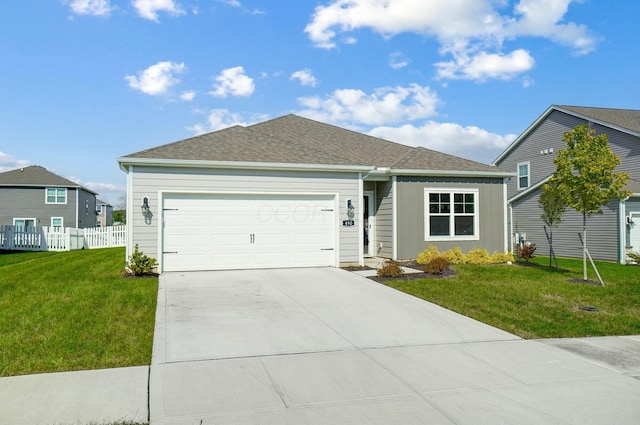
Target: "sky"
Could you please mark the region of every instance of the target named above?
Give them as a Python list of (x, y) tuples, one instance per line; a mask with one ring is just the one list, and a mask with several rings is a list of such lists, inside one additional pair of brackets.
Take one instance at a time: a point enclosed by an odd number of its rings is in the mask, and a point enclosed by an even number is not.
[(640, 2), (632, 0), (74, 0), (10, 0), (0, 4), (0, 172), (36, 164), (99, 193), (99, 198), (118, 206), (126, 188), (126, 176), (115, 159), (135, 152), (237, 124), (246, 125), (292, 113), (412, 146), (421, 146), (489, 164), (552, 104), (640, 109), (639, 57), (640, 35), (635, 21), (640, 14)]

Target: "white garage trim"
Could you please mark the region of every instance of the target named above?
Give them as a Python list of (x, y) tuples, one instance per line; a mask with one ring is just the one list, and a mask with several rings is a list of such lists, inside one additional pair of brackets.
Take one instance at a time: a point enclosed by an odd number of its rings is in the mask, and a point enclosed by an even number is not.
[[(302, 267), (307, 266), (339, 266), (339, 244), (338, 207), (339, 197), (337, 193), (212, 191), (172, 191), (159, 191), (158, 196), (161, 215), (158, 228), (159, 252), (159, 271), (177, 271), (237, 268)], [(175, 257), (179, 252), (190, 252), (191, 256)], [(203, 232), (199, 232), (195, 227), (195, 222), (202, 226)], [(309, 206), (316, 212), (309, 216)], [(174, 230), (182, 226), (182, 232)]]

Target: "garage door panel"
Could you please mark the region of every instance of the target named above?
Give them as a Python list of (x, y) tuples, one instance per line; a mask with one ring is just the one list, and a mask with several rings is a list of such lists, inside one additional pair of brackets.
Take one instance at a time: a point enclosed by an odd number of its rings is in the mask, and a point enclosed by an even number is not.
[(284, 196), (270, 195), (214, 195), (180, 194), (165, 196), (164, 203), (163, 251), (168, 253), (163, 257), (163, 269), (169, 271), (283, 267), (320, 266), (335, 265), (336, 226), (333, 197), (324, 197), (288, 195)]

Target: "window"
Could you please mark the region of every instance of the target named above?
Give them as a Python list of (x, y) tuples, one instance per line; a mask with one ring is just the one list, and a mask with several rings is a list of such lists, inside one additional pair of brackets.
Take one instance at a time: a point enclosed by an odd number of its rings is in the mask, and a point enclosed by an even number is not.
[(63, 227), (64, 219), (63, 217), (52, 217), (51, 220), (51, 225), (52, 227), (61, 228)]
[(478, 223), (478, 189), (455, 189), (425, 188), (425, 240), (479, 240)]
[(46, 204), (67, 204), (67, 188), (46, 188)]
[(529, 161), (524, 163), (519, 163), (517, 166), (518, 177), (517, 186), (518, 190), (522, 190), (528, 188), (530, 185), (530, 165)]
[(14, 226), (15, 226), (17, 231), (31, 231), (35, 230), (35, 226), (36, 220), (35, 218), (14, 218), (13, 221)]
[(102, 206), (103, 205), (100, 204), (96, 205), (96, 213), (99, 214), (97, 215), (102, 214)]

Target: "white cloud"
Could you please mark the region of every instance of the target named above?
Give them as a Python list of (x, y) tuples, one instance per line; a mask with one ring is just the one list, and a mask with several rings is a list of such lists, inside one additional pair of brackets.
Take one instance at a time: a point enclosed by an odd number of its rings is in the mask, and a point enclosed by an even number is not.
[(27, 160), (23, 160), (15, 158), (14, 156), (0, 151), (0, 172), (4, 172), (28, 166), (31, 163)]
[(264, 114), (255, 114), (249, 119), (243, 118), (241, 114), (231, 112), (227, 109), (212, 109), (208, 115), (206, 124), (200, 123), (194, 125), (186, 128), (187, 130), (192, 132), (197, 135), (226, 128), (237, 125), (245, 126), (268, 119), (268, 116)]
[(462, 126), (456, 123), (442, 123), (430, 120), (420, 126), (409, 125), (409, 124), (398, 127), (381, 126), (373, 129), (368, 133), (373, 136), (382, 138), (413, 146), (420, 146), (434, 150), (471, 159), (479, 162), (490, 163), (518, 136), (514, 134), (500, 135), (475, 126)]
[(233, 7), (240, 7), (242, 6), (240, 2), (237, 0), (215, 0), (220, 3), (226, 4)]
[(516, 76), (533, 68), (535, 61), (527, 51), (522, 49), (518, 49), (507, 55), (499, 53), (492, 53), (481, 52), (474, 56), (469, 56), (465, 54), (456, 54), (453, 61), (436, 63), (437, 73), (437, 78), (448, 79), (464, 79), (480, 81), (484, 81), (490, 79), (496, 79), (509, 80)]
[(159, 22), (158, 16), (158, 12), (165, 12), (173, 16), (181, 15), (186, 13), (183, 9), (172, 0), (133, 0), (133, 5), (140, 17), (157, 22)]
[(218, 82), (214, 86), (214, 90), (210, 92), (210, 94), (217, 97), (238, 96), (249, 96), (254, 93), (255, 87), (253, 79), (246, 75), (242, 66), (225, 69), (214, 79)]
[(389, 55), (389, 66), (394, 69), (400, 69), (405, 67), (411, 62), (405, 56), (402, 52), (393, 52), (393, 53)]
[(323, 99), (317, 96), (299, 98), (298, 102), (304, 108), (299, 114), (324, 122), (341, 123), (355, 122), (368, 125), (380, 125), (427, 118), (436, 115), (436, 107), (440, 101), (436, 93), (428, 87), (413, 84), (407, 87), (384, 87), (376, 89), (371, 95), (360, 90), (352, 89), (338, 89)]
[(196, 94), (196, 92), (194, 91), (185, 91), (180, 95), (180, 99), (184, 101), (191, 101), (195, 98)]
[(313, 75), (310, 69), (302, 69), (304, 70), (299, 70), (291, 74), (290, 79), (293, 80), (298, 80), (302, 86), (306, 86), (315, 87), (317, 83), (316, 79)]
[(454, 55), (454, 61), (440, 63), (438, 69), (447, 64), (456, 71), (444, 72), (441, 77), (468, 78), (475, 73), (484, 78), (512, 78), (515, 74), (525, 72), (532, 66), (533, 60), (528, 52), (525, 58), (524, 49), (516, 49), (507, 55), (502, 52), (503, 41), (532, 36), (544, 38), (569, 47), (579, 54), (588, 53), (595, 48), (596, 40), (586, 26), (570, 22), (563, 22), (569, 6), (580, 0), (519, 0), (512, 9), (513, 14), (505, 13), (506, 0), (460, 0), (447, 2), (432, 0), (332, 0), (328, 5), (317, 6), (305, 31), (315, 45), (322, 48), (334, 48), (338, 38), (345, 39), (347, 34), (362, 28), (368, 28), (386, 37), (408, 32), (436, 38), (440, 42), (442, 55)]
[(71, 10), (76, 14), (82, 15), (103, 16), (109, 16), (113, 9), (110, 4), (109, 0), (73, 0), (70, 4)]
[(138, 76), (127, 76), (123, 77), (129, 82), (129, 87), (140, 91), (149, 95), (158, 95), (165, 94), (169, 88), (181, 82), (175, 75), (186, 71), (186, 66), (182, 63), (163, 61), (156, 64), (152, 65), (143, 71), (138, 72)]
[(124, 193), (127, 189), (125, 187), (109, 183), (89, 182), (84, 183), (77, 181), (80, 184), (100, 194), (104, 192), (120, 192)]

